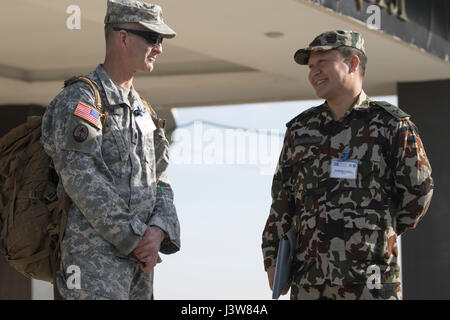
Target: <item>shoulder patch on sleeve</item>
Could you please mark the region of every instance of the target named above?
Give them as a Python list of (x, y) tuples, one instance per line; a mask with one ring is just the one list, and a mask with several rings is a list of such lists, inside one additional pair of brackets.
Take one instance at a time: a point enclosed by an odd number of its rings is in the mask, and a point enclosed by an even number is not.
[(80, 117), (72, 117), (72, 118), (68, 125), (65, 141), (61, 147), (61, 149), (65, 150), (76, 151), (91, 154), (95, 152), (96, 144), (97, 136), (101, 135), (101, 131), (89, 125)]
[(102, 114), (99, 112), (94, 108), (80, 101), (76, 107), (74, 113), (74, 115), (84, 119), (95, 126), (98, 127)]
[(385, 101), (371, 101), (370, 104), (375, 105), (380, 107), (397, 119), (405, 119), (410, 118), (410, 115), (405, 112), (398, 107), (391, 104)]

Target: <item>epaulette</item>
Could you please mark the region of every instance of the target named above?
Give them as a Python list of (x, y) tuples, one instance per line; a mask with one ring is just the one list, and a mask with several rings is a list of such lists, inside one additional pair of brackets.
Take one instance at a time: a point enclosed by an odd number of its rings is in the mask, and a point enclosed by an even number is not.
[(405, 112), (398, 107), (389, 103), (385, 101), (371, 101), (370, 104), (373, 105), (381, 107), (383, 109), (397, 119), (406, 119), (410, 118), (410, 115)]
[(317, 106), (309, 108), (304, 111), (292, 119), (287, 123), (286, 124), (287, 127), (291, 127), (294, 122), (300, 121), (306, 118), (314, 115), (321, 112), (320, 107), (324, 106), (322, 105), (318, 106)]

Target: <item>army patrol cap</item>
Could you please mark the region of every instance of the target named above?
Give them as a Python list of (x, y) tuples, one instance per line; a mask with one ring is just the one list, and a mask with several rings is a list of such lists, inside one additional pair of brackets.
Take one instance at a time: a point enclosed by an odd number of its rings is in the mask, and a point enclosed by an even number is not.
[(308, 64), (309, 57), (312, 51), (324, 51), (334, 49), (341, 46), (347, 46), (355, 48), (361, 50), (365, 55), (364, 40), (361, 34), (357, 32), (352, 31), (340, 30), (334, 30), (332, 31), (324, 32), (318, 36), (311, 42), (307, 48), (297, 50), (294, 56), (294, 60), (299, 64), (304, 65)]
[(174, 38), (177, 33), (166, 24), (164, 23), (162, 15), (162, 10), (160, 6), (134, 0), (107, 0), (107, 10), (104, 22), (106, 24), (138, 23), (153, 32), (155, 32), (166, 38)]

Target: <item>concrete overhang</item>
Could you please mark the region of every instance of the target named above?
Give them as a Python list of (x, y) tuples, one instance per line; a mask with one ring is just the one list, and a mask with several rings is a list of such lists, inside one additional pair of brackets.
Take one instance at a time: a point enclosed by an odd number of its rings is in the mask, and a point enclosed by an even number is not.
[[(147, 74), (138, 74), (135, 80), (135, 87), (155, 106), (161, 108), (309, 99), (317, 98), (307, 79), (308, 68), (296, 64), (293, 59), (294, 52), (301, 47), (305, 47), (317, 34), (330, 29), (352, 29), (363, 33), (369, 58), (364, 88), (370, 96), (396, 94), (396, 82), (436, 80), (450, 78), (450, 63), (378, 30), (369, 29), (362, 23), (312, 3), (306, 0), (237, 0), (223, 1), (201, 0), (148, 0), (163, 7), (164, 19), (177, 33), (177, 37), (163, 42), (163, 53), (157, 60), (154, 72)], [(63, 80), (74, 75), (87, 73), (104, 60), (103, 21), (106, 9), (106, 0), (16, 0), (2, 3), (0, 26), (3, 41), (0, 53), (0, 104), (24, 104), (29, 103), (46, 105), (61, 89)], [(72, 5), (79, 6), (81, 15), (81, 28), (72, 30), (66, 27), (66, 20), (72, 15), (65, 10)]]

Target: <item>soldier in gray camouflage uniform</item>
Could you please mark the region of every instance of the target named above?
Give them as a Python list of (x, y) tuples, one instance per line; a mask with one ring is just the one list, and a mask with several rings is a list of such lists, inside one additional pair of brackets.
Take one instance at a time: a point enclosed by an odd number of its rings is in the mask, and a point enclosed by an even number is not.
[(294, 224), (298, 231), (297, 244), (291, 288), (291, 299), (401, 299), (397, 239), (400, 234), (415, 227), (427, 210), (433, 193), (433, 184), (430, 165), (416, 127), (408, 114), (386, 102), (371, 101), (362, 89), (366, 60), (363, 37), (358, 32), (336, 30), (321, 34), (306, 48), (297, 51), (294, 58), (297, 63), (309, 66), (309, 80), (318, 96), (326, 100), (322, 105), (308, 109), (287, 123), (287, 130), (277, 169), (273, 181), (271, 210), (263, 233), (262, 242), (265, 269), (272, 287), (279, 240)]
[[(72, 201), (68, 214), (68, 220), (61, 248), (61, 270), (56, 284), (64, 299), (153, 299), (153, 269), (159, 258), (158, 252), (169, 254), (178, 251), (180, 247), (179, 223), (173, 201), (172, 189), (166, 175), (169, 145), (163, 129), (155, 125), (140, 97), (133, 87), (133, 74), (138, 71), (152, 71), (155, 59), (162, 51), (161, 39), (175, 37), (175, 32), (164, 23), (160, 7), (132, 0), (108, 0), (105, 20), (106, 48), (105, 62), (88, 75), (98, 86), (107, 117), (94, 108), (94, 90), (85, 82), (77, 82), (65, 88), (49, 105), (43, 119), (42, 141), (46, 151), (52, 158), (64, 189)], [(80, 269), (80, 288), (76, 288), (77, 281), (71, 281), (70, 265)]]

